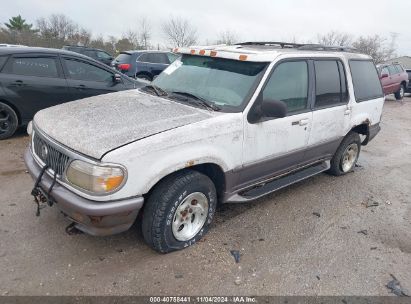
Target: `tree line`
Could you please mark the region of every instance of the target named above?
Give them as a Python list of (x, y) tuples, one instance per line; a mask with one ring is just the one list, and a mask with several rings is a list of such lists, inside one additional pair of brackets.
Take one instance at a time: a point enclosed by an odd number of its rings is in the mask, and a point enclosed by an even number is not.
[[(152, 26), (147, 18), (141, 18), (137, 23), (136, 27), (125, 32), (120, 37), (110, 36), (106, 37), (93, 35), (91, 31), (81, 26), (64, 14), (53, 14), (47, 17), (38, 18), (33, 25), (19, 15), (11, 18), (4, 25), (0, 25), (0, 43), (17, 44), (42, 47), (61, 48), (65, 45), (80, 45), (102, 49), (114, 55), (122, 51), (129, 50), (170, 48), (194, 45), (198, 43), (198, 32), (190, 21), (179, 17), (171, 17), (161, 24), (161, 31), (165, 39), (162, 45), (153, 45), (152, 38)], [(333, 31), (317, 35), (316, 43), (326, 45), (352, 47), (363, 53), (370, 55), (377, 64), (394, 57), (396, 52), (396, 42), (397, 34), (391, 33), (390, 39), (377, 35), (355, 37), (346, 33)], [(230, 30), (225, 30), (220, 32), (217, 38), (211, 43), (207, 40), (206, 44), (224, 44), (231, 45), (241, 41), (236, 33)], [(314, 43), (309, 40), (304, 43)]]

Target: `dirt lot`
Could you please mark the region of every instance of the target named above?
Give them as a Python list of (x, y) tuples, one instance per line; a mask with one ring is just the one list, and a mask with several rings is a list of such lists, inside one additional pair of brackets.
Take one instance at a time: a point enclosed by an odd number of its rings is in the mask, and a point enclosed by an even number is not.
[[(384, 107), (382, 131), (362, 152), (355, 172), (339, 178), (322, 174), (249, 204), (224, 206), (219, 212), (212, 229), (202, 242), (186, 250), (165, 255), (157, 254), (144, 244), (138, 225), (122, 235), (101, 238), (84, 235), (67, 235), (64, 228), (69, 224), (55, 208), (43, 209), (40, 217), (36, 217), (33, 201), (29, 195), (33, 182), (26, 172), (22, 157), (28, 138), (23, 131), (12, 139), (0, 142), (0, 295), (211, 295), (389, 295), (386, 285), (393, 274), (401, 283), (402, 288), (411, 289), (411, 97), (401, 103), (389, 98)], [(229, 251), (237, 249), (242, 253), (240, 263), (236, 264)]]

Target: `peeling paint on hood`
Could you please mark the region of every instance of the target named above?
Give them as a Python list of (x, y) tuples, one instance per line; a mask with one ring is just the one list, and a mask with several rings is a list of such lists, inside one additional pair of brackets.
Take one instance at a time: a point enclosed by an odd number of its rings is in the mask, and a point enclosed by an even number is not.
[(131, 90), (96, 96), (63, 104), (39, 111), (34, 118), (34, 125), (51, 138), (72, 149), (86, 155), (99, 159), (107, 152), (134, 141), (162, 132), (189, 124), (204, 120), (213, 116), (213, 112), (210, 112), (144, 93), (137, 90)]

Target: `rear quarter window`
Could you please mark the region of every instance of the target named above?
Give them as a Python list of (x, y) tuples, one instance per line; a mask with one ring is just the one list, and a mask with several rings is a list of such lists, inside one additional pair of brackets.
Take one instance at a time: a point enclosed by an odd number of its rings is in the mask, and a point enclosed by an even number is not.
[(120, 63), (126, 63), (130, 62), (131, 58), (131, 55), (126, 53), (121, 53), (115, 58), (115, 62), (116, 61)]
[(350, 60), (350, 68), (353, 82), (354, 90), (355, 97), (357, 102), (360, 102), (382, 97), (383, 97), (383, 93), (382, 88), (375, 65), (371, 60)]

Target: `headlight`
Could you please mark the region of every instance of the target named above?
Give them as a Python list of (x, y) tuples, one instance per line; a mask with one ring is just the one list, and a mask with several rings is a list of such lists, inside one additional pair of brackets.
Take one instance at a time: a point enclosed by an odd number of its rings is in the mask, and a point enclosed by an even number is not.
[(71, 162), (66, 172), (66, 180), (73, 185), (90, 192), (98, 194), (104, 194), (118, 190), (123, 183), (125, 176), (125, 172), (121, 167), (112, 165), (108, 166), (100, 166), (78, 160)]
[(33, 131), (32, 122), (33, 121), (30, 121), (27, 126), (27, 131), (28, 135), (30, 135), (31, 136)]

